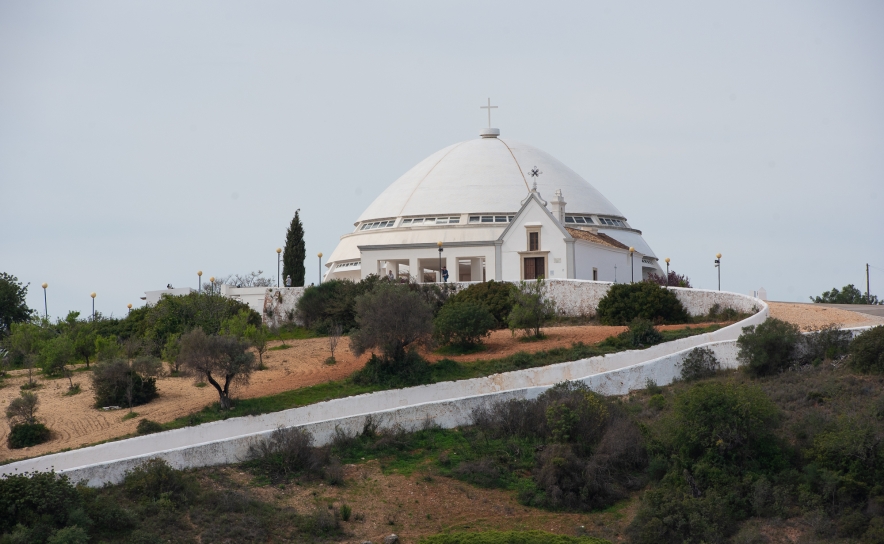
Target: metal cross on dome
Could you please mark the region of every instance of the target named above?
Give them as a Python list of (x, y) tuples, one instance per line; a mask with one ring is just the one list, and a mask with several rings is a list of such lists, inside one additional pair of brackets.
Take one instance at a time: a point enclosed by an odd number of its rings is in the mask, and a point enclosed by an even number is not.
[(537, 177), (543, 173), (535, 166), (529, 171), (529, 175), (534, 179), (533, 185), (533, 189), (536, 193), (537, 187)]
[(486, 106), (481, 106), (480, 109), (487, 109), (488, 111), (488, 128), (491, 128), (491, 109), (496, 109), (499, 107), (497, 106), (491, 106), (490, 100), (490, 96), (488, 99), (488, 105)]

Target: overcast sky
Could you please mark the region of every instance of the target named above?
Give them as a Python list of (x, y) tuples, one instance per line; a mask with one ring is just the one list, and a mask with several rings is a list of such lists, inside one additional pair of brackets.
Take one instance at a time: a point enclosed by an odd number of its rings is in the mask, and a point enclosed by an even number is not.
[(300, 207), (306, 230), (308, 283), (317, 281), (317, 251), (329, 254), (363, 210), (388, 185), (422, 159), (445, 146), (474, 137), (487, 120), (481, 106), (489, 96), (498, 107), (493, 122), (505, 136), (541, 148), (570, 166), (611, 200), (654, 249), (700, 288), (715, 288), (714, 253), (723, 252), (722, 289), (746, 293), (763, 286), (772, 300), (802, 301), (834, 286), (865, 283), (865, 262), (872, 263), (872, 294), (884, 295), (884, 2), (570, 2), (85, 2), (0, 2), (0, 269), (31, 283), (28, 304), (43, 311), (41, 282), (49, 282), (49, 315), (91, 311), (90, 291), (97, 291), (96, 310), (119, 316), (147, 290), (197, 285), (196, 270), (216, 276), (260, 270), (276, 278), (276, 255), (294, 211)]

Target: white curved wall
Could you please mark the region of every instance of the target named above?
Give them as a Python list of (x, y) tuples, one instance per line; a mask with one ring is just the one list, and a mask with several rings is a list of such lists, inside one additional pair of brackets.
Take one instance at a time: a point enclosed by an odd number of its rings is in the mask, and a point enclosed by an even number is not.
[[(670, 383), (676, 374), (674, 356), (701, 345), (710, 344), (724, 356), (729, 348), (716, 346), (736, 340), (743, 327), (763, 322), (768, 317), (768, 307), (763, 301), (739, 294), (710, 291), (677, 290), (678, 296), (699, 311), (714, 304), (760, 308), (756, 314), (740, 322), (713, 332), (662, 344), (643, 350), (628, 351), (570, 362), (454, 382), (447, 382), (349, 397), (264, 415), (236, 418), (39, 457), (0, 466), (0, 475), (18, 472), (55, 470), (67, 474), (75, 481), (84, 480), (94, 486), (120, 481), (127, 470), (148, 458), (161, 457), (177, 468), (184, 468), (234, 463), (245, 459), (248, 444), (280, 427), (304, 426), (314, 434), (318, 444), (330, 437), (336, 425), (359, 430), (365, 415), (376, 413), (384, 416), (386, 426), (396, 423), (412, 425), (430, 418), (446, 428), (466, 424), (476, 403), (498, 401), (510, 398), (533, 398), (547, 388), (562, 381), (581, 379), (603, 394), (620, 394), (643, 387), (649, 375), (660, 384)], [(586, 304), (608, 289), (611, 285), (599, 282), (553, 281), (550, 286), (550, 294), (577, 307), (590, 308)]]

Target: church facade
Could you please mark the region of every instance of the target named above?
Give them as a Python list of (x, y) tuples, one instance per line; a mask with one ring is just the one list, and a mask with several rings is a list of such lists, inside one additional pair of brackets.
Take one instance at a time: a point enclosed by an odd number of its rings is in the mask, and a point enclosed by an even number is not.
[(545, 152), (525, 144), (501, 138), (498, 128), (481, 129), (480, 138), (459, 143), (438, 151), (414, 167), (383, 191), (355, 222), (353, 231), (344, 235), (326, 263), (325, 279), (350, 279), (356, 281), (373, 274), (431, 282), (441, 281), (446, 271), (449, 280), (462, 282), (531, 280), (536, 278), (577, 279), (616, 282), (640, 281), (651, 273), (662, 274), (657, 258), (642, 236), (613, 204), (575, 172)]

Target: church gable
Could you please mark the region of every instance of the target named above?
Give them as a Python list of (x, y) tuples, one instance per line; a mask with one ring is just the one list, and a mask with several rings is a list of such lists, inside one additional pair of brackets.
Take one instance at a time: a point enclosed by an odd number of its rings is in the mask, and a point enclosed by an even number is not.
[(557, 220), (552, 215), (543, 203), (538, 193), (532, 191), (523, 203), (522, 207), (498, 239), (501, 249), (501, 257), (504, 279), (512, 281), (523, 280), (531, 280), (539, 278), (569, 278), (569, 245), (573, 244), (573, 239)]

